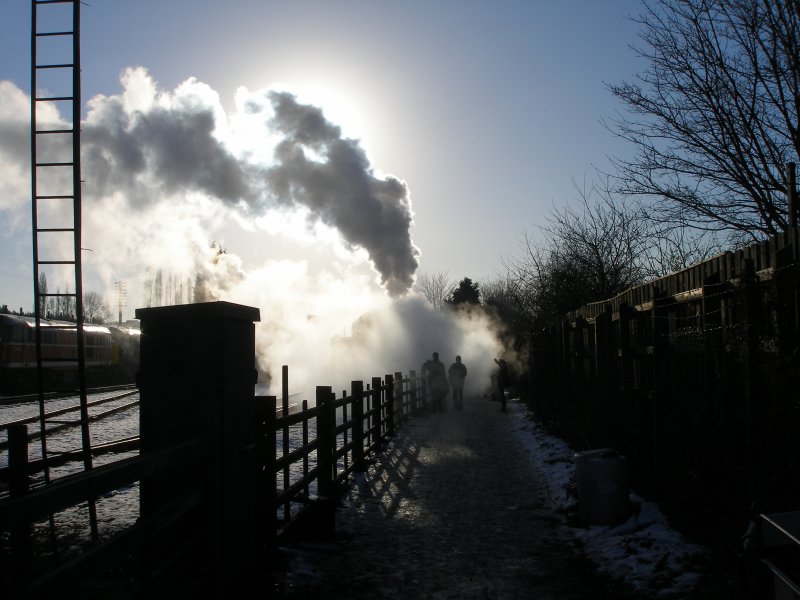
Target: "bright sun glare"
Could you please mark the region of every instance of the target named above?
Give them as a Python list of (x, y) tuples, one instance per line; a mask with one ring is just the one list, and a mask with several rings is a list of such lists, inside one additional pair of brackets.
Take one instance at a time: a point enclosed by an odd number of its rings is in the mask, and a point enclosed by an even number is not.
[(295, 94), (300, 103), (312, 105), (321, 108), (326, 119), (341, 128), (343, 137), (361, 140), (363, 146), (368, 140), (369, 115), (362, 101), (358, 99), (357, 95), (345, 93), (338, 89), (324, 83), (299, 83), (285, 84), (281, 82), (269, 87), (274, 89), (287, 91)]

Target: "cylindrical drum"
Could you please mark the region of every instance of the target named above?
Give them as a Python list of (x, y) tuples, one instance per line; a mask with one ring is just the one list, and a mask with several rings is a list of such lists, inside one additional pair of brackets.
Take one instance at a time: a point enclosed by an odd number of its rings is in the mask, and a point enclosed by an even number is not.
[(625, 520), (630, 514), (630, 502), (627, 469), (624, 457), (608, 448), (575, 453), (575, 474), (578, 490), (578, 503), (582, 522), (586, 525), (603, 525), (619, 523)]

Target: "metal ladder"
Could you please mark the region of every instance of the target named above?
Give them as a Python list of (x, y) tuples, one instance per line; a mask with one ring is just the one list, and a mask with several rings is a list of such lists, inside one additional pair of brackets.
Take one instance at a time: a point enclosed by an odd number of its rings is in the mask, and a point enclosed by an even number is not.
[[(45, 483), (50, 483), (47, 443), (47, 421), (44, 397), (47, 391), (73, 391), (80, 397), (80, 424), (84, 470), (92, 469), (92, 458), (86, 385), (81, 246), (81, 184), (80, 135), (81, 106), (80, 65), (80, 0), (31, 0), (32, 32), (31, 41), (31, 162), (33, 258), (35, 329), (41, 444)], [(44, 335), (59, 337), (66, 345), (57, 356), (46, 356), (47, 363), (75, 369), (77, 390), (45, 390), (43, 344)], [(47, 307), (54, 298), (60, 306), (74, 307), (75, 323), (43, 323)], [(50, 293), (46, 285), (48, 273), (67, 284), (65, 292)], [(97, 540), (96, 506), (92, 499), (89, 508), (92, 537)], [(46, 117), (55, 106), (59, 114), (57, 124), (48, 123)]]

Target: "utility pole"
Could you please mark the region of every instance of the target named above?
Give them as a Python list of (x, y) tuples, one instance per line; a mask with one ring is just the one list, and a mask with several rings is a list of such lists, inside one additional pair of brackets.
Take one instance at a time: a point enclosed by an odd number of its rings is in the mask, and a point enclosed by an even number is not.
[(127, 306), (127, 295), (126, 286), (125, 282), (121, 281), (116, 281), (114, 285), (116, 290), (118, 311), (118, 322), (121, 326), (122, 322), (122, 311), (123, 307)]

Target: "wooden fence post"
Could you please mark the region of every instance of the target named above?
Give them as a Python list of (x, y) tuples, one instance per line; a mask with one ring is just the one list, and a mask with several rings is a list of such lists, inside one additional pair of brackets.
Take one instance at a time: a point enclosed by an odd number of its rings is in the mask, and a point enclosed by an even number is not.
[(761, 406), (759, 406), (757, 359), (758, 343), (757, 329), (759, 301), (754, 262), (752, 259), (745, 259), (743, 273), (744, 284), (742, 289), (743, 319), (745, 329), (744, 344), (744, 354), (742, 367), (744, 384), (743, 389), (745, 409), (745, 466), (746, 490), (750, 498), (755, 498), (760, 490), (761, 484), (761, 475), (756, 468), (761, 458), (759, 449), (761, 445), (756, 432), (760, 431), (761, 419)]
[(281, 400), (282, 412), (283, 416), (288, 416), (289, 412), (289, 402), (288, 404), (289, 396), (288, 365), (282, 365), (281, 378), (281, 387), (282, 391), (281, 396)]
[(13, 424), (8, 426), (7, 432), (8, 436), (8, 456), (10, 472), (9, 487), (10, 496), (17, 497), (25, 494), (29, 491), (28, 470), (28, 443), (27, 426), (24, 424)]
[(411, 415), (415, 417), (418, 413), (420, 408), (418, 394), (416, 371), (412, 370), (409, 373), (409, 390), (411, 401)]
[(560, 351), (560, 365), (561, 375), (557, 392), (561, 399), (559, 406), (559, 417), (567, 423), (569, 423), (569, 427), (573, 428), (574, 424), (571, 412), (572, 410), (572, 388), (571, 384), (572, 376), (571, 367), (572, 363), (571, 354), (571, 326), (569, 320), (561, 320), (559, 331)]
[(335, 538), (335, 501), (336, 493), (334, 481), (334, 449), (336, 441), (335, 432), (335, 419), (332, 386), (316, 386), (317, 426), (318, 503), (315, 509), (317, 516), (315, 528), (315, 532), (321, 539), (328, 540)]
[(329, 498), (334, 495), (333, 482), (333, 451), (334, 433), (330, 416), (332, 408), (331, 399), (332, 390), (331, 386), (316, 386), (317, 432), (318, 444), (317, 448), (318, 476), (318, 495), (323, 499)]
[(406, 396), (404, 393), (404, 389), (402, 372), (395, 372), (394, 376), (397, 417), (396, 423), (398, 427), (406, 420), (408, 413)]
[(578, 315), (575, 320), (574, 326), (572, 330), (572, 375), (571, 379), (572, 405), (574, 423), (577, 424), (580, 433), (581, 439), (593, 441), (591, 436), (592, 414), (588, 404), (586, 364), (586, 350), (584, 342), (584, 333), (588, 327), (586, 321), (582, 316)]
[(385, 395), (387, 422), (386, 437), (393, 435), (395, 430), (395, 408), (394, 385), (394, 376), (390, 374), (386, 374), (384, 378), (386, 390)]
[(612, 441), (616, 435), (615, 426), (616, 412), (612, 407), (616, 406), (615, 400), (617, 391), (612, 387), (614, 379), (610, 365), (614, 365), (611, 353), (611, 314), (610, 307), (606, 305), (603, 311), (595, 317), (594, 337), (596, 382), (594, 387), (596, 395), (595, 402), (595, 417), (598, 421), (601, 434), (600, 443), (605, 446), (616, 444)]
[(259, 546), (268, 559), (273, 555), (277, 547), (276, 529), (277, 511), (277, 485), (275, 469), (276, 459), (276, 437), (275, 422), (277, 406), (276, 396), (258, 397), (255, 407), (256, 429), (257, 472), (256, 489), (256, 517), (258, 521), (258, 531), (257, 538)]
[(632, 387), (633, 381), (630, 330), (631, 313), (627, 303), (621, 303), (619, 309), (618, 324), (619, 328), (618, 349), (620, 380), (621, 387), (626, 405), (623, 410), (629, 411), (631, 407), (627, 405), (628, 395)]
[(675, 418), (675, 414), (682, 402), (675, 398), (671, 386), (671, 369), (669, 310), (670, 298), (658, 288), (654, 288), (653, 305), (651, 310), (652, 328), (652, 383), (651, 396), (653, 411), (653, 433), (652, 446), (653, 450), (652, 477), (654, 482), (662, 481), (661, 471), (663, 466), (668, 466), (667, 449), (675, 455), (673, 446), (680, 437), (679, 432), (669, 431), (669, 427)]
[(376, 433), (373, 441), (378, 451), (382, 447), (384, 431), (382, 414), (384, 409), (382, 401), (382, 381), (380, 377), (372, 377), (372, 411), (375, 416), (374, 421), (373, 429)]
[[(282, 365), (281, 376), (281, 402), (282, 416), (286, 418), (289, 414), (289, 396), (288, 369), (288, 365)], [(289, 426), (285, 425), (282, 430), (282, 444), (283, 456), (288, 455), (290, 451), (289, 434), (290, 433)], [(283, 471), (283, 489), (288, 489), (290, 486), (290, 468), (288, 464)], [(287, 522), (290, 517), (290, 507), (288, 503), (285, 506), (284, 518)]]
[(366, 471), (366, 467), (364, 441), (364, 429), (363, 425), (364, 413), (364, 409), (363, 405), (364, 399), (363, 388), (364, 386), (363, 381), (351, 381), (351, 396), (353, 400), (352, 410), (353, 426), (352, 430), (353, 442), (353, 452), (354, 470), (358, 472), (362, 472)]
[[(9, 492), (11, 499), (26, 495), (29, 490), (28, 465), (28, 441), (27, 426), (23, 424), (15, 424), (9, 426), (7, 430), (8, 440), (8, 458), (11, 477), (9, 481)], [(10, 538), (13, 583), (12, 588), (19, 593), (28, 582), (28, 577), (31, 561), (31, 524), (26, 522), (18, 524), (10, 530)]]
[[(631, 341), (631, 314), (632, 310), (627, 302), (620, 302), (618, 310), (618, 318), (617, 322), (618, 332), (616, 354), (617, 352), (617, 370), (619, 385), (617, 392), (619, 427), (619, 435), (618, 443), (623, 451), (636, 446), (633, 441), (640, 439), (647, 426), (646, 422), (642, 423), (633, 391), (634, 378), (633, 367), (633, 351)], [(642, 455), (636, 458), (642, 461), (646, 460)], [(653, 481), (647, 480), (645, 485), (651, 485)]]

